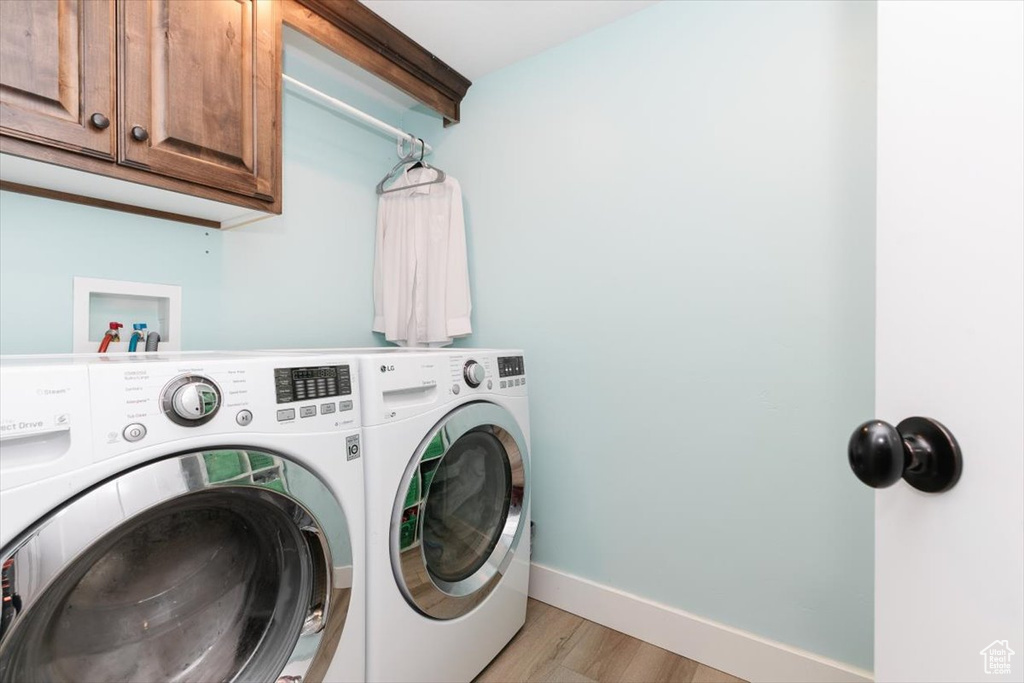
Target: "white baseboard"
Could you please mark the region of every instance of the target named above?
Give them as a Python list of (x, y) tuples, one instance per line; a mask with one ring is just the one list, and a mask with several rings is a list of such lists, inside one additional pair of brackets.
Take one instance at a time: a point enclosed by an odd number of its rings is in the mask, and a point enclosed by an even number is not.
[(786, 681), (797, 683), (866, 683), (874, 680), (870, 672), (734, 628), (542, 565), (531, 564), (529, 595), (533, 598), (696, 661), (755, 683)]
[(333, 569), (333, 589), (338, 589), (351, 588), (353, 581), (353, 567), (350, 565), (346, 566), (335, 566)]

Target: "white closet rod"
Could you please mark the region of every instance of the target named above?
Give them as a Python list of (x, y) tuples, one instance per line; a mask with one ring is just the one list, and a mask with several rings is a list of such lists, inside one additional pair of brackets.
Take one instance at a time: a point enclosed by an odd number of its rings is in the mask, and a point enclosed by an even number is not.
[[(421, 140), (414, 136), (372, 116), (344, 102), (326, 94), (286, 74), (282, 74), (283, 81), (298, 90), (326, 104), (333, 109), (365, 123), (394, 137), (398, 144), (399, 155), (403, 157), (403, 142), (409, 142), (412, 150), (416, 149)], [(430, 154), (432, 150), (430, 145), (423, 142), (424, 154)]]

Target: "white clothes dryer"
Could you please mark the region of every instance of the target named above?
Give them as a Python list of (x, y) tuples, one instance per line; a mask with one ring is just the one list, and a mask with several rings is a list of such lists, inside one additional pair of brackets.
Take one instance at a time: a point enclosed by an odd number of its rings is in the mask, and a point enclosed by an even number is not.
[(365, 530), (358, 371), (352, 358), (336, 355), (269, 356), (223, 353), (0, 357), (0, 554), (3, 576), (3, 605), (0, 620), (0, 681), (160, 680), (165, 681), (363, 681), (365, 674)]
[(524, 624), (527, 603), (530, 545), (530, 465), (529, 420), (525, 369), (522, 351), (463, 349), (432, 351), (386, 351), (359, 356), (362, 385), (367, 514), (367, 676), (370, 681), (470, 681), (494, 658)]

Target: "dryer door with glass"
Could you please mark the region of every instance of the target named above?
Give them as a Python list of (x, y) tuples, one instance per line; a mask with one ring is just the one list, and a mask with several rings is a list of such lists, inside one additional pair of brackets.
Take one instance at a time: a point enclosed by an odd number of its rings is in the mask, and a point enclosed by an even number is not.
[(0, 622), (0, 681), (253, 681), (298, 680), (306, 675), (320, 642), (327, 619), (343, 622), (348, 600), (331, 601), (332, 561), (351, 552), (348, 524), (337, 500), (316, 476), (291, 460), (270, 453), (242, 450), (215, 450), (174, 456), (125, 472), (74, 498), (0, 552), (3, 575), (3, 613)]
[(493, 403), (469, 403), (449, 413), (423, 441), (406, 469), (393, 510), (391, 541), (392, 566), (398, 585), (408, 602), (426, 616), (438, 619), (453, 619), (468, 613), (495, 589), (510, 564), (523, 533), (528, 505), (529, 460), (525, 439), (512, 414)]

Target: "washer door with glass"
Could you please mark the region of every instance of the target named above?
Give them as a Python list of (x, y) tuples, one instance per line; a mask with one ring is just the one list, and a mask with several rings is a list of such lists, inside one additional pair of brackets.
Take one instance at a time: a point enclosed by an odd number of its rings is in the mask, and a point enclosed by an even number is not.
[(270, 453), (241, 450), (218, 450), (175, 456), (132, 470), (81, 494), (2, 551), (3, 610), (0, 622), (0, 681), (166, 681), (179, 682), (300, 680), (307, 673), (328, 619), (344, 622), (348, 599), (331, 600), (332, 544), (350, 543), (347, 522), (337, 501), (317, 477), (294, 462)]
[(423, 614), (438, 619), (453, 619), (468, 613), (494, 590), (511, 562), (523, 531), (528, 500), (528, 455), (525, 440), (511, 413), (491, 403), (470, 403), (448, 414), (423, 441), (405, 472), (393, 510), (391, 542), (392, 565), (399, 587), (408, 601)]

